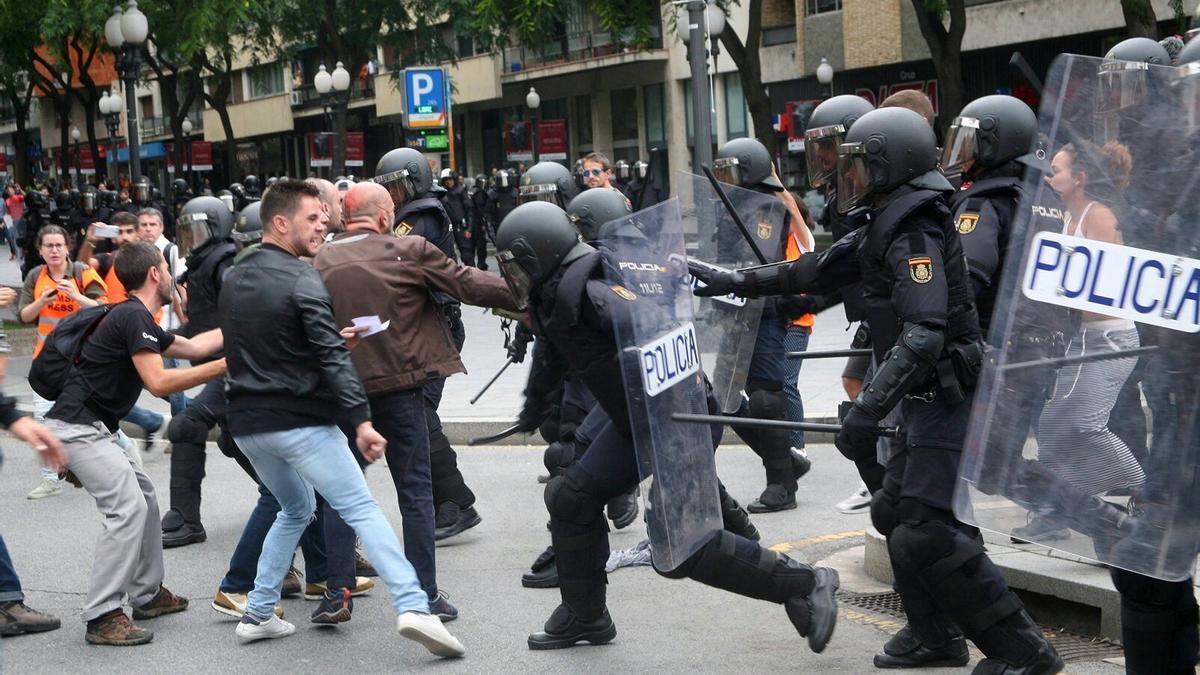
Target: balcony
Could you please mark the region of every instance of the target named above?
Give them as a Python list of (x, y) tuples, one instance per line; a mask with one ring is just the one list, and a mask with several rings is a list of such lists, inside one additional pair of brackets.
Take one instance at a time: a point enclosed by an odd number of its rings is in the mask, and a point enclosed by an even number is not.
[(527, 79), (520, 76), (527, 71), (553, 69), (557, 67), (613, 57), (623, 57), (661, 50), (663, 46), (660, 26), (654, 26), (649, 44), (635, 48), (632, 43), (632, 33), (607, 31), (575, 33), (548, 39), (540, 45), (532, 46), (521, 45), (504, 48), (503, 53), (504, 78), (509, 79)]
[[(171, 135), (172, 133), (169, 116), (157, 116), (155, 117), (143, 117), (139, 119), (139, 124), (140, 134), (142, 138), (167, 135)], [(187, 116), (191, 121), (194, 131), (202, 131), (204, 125), (203, 116), (200, 111), (193, 110)]]
[[(290, 104), (293, 110), (301, 110), (311, 108), (322, 108), (321, 96), (315, 89), (314, 84), (308, 83), (298, 88), (294, 88), (290, 96)], [(349, 91), (349, 103), (352, 107), (356, 102), (372, 99), (375, 95), (375, 80), (379, 78), (379, 75), (368, 77), (365, 82), (357, 77), (352, 77)]]

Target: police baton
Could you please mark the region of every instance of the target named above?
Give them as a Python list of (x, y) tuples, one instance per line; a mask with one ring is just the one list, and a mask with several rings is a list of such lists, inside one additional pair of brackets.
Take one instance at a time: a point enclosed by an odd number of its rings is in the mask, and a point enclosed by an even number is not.
[(1007, 364), (1000, 367), (1001, 372), (1017, 371), (1034, 368), (1045, 368), (1049, 367), (1058, 368), (1069, 365), (1108, 360), (1127, 358), (1133, 358), (1143, 355), (1151, 354), (1159, 349), (1156, 344), (1142, 347), (1133, 348), (1111, 352), (1105, 352), (1034, 360)]
[[(684, 413), (672, 413), (671, 420), (679, 422), (701, 424), (719, 424), (729, 426), (742, 426), (756, 428), (818, 432), (838, 433), (843, 427), (838, 424), (829, 424), (753, 418), (747, 418), (717, 415), (707, 415)], [(878, 435), (889, 438), (898, 438), (901, 430), (896, 427), (878, 427)]]
[(470, 405), (474, 405), (490, 388), (506, 370), (510, 366), (514, 363), (511, 356), (501, 368), (469, 402)]
[(468, 446), (473, 446), (484, 445), (494, 443), (507, 438), (521, 431), (521, 425), (517, 423), (493, 435), (473, 438), (468, 441)]
[(702, 165), (701, 169), (719, 197), (724, 207), (761, 264), (767, 265), (768, 261), (758, 246), (741, 217), (737, 212), (720, 183), (716, 178), (710, 167)]
[(845, 357), (868, 356), (873, 353), (873, 349), (847, 349), (841, 350), (790, 352), (785, 352), (786, 358), (797, 359), (816, 359)]

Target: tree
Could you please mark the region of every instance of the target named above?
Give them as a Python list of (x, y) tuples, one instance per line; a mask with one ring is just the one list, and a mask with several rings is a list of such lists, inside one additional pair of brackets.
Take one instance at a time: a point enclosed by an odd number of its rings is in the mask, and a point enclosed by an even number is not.
[[(938, 108), (942, 113), (938, 118), (942, 133), (947, 130), (952, 119), (963, 106), (964, 84), (961, 60), (962, 42), (966, 26), (966, 13), (963, 0), (911, 0), (921, 32), (928, 46), (938, 80), (939, 101)], [(944, 22), (949, 18), (949, 26)]]
[[(1155, 40), (1159, 40), (1158, 20), (1154, 9), (1151, 0), (1121, 0), (1121, 8), (1126, 24), (1128, 37), (1146, 37)], [(1188, 15), (1183, 0), (1169, 0), (1168, 5), (1174, 13), (1174, 17), (1181, 22), (1181, 26), (1186, 26)]]
[(32, 176), (28, 165), (29, 138), (28, 119), (38, 75), (29, 65), (29, 52), (37, 46), (37, 31), (29, 31), (21, 22), (27, 18), (19, 13), (28, 9), (31, 3), (6, 3), (0, 7), (0, 93), (9, 103), (14, 113), (16, 129), (13, 137), (15, 153), (12, 174), (19, 183), (30, 183)]

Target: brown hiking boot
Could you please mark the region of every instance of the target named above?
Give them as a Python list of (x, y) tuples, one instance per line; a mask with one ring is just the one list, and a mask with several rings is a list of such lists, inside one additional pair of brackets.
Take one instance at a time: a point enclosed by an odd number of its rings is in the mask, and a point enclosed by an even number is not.
[(59, 618), (35, 610), (27, 606), (21, 601), (0, 602), (0, 636), (11, 636), (26, 633), (44, 632), (60, 628), (61, 622)]
[(160, 585), (160, 589), (151, 601), (142, 606), (133, 608), (133, 618), (139, 620), (151, 619), (162, 615), (184, 611), (188, 605), (188, 600), (175, 595), (163, 586)]
[(281, 597), (284, 598), (295, 596), (301, 593), (304, 586), (303, 577), (300, 571), (294, 567), (290, 567), (281, 585)]
[(131, 646), (149, 643), (153, 638), (153, 633), (148, 630), (135, 626), (127, 615), (121, 610), (116, 610), (104, 616), (88, 622), (85, 638), (87, 643), (91, 644), (117, 646)]

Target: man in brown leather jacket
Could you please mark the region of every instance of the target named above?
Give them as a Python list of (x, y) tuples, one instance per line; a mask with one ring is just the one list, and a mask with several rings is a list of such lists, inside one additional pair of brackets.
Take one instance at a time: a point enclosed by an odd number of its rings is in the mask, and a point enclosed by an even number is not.
[(356, 318), (377, 317), (384, 330), (362, 338), (351, 355), (367, 392), (373, 419), (388, 442), (386, 458), (397, 492), (403, 523), (405, 552), (430, 600), (431, 612), (448, 621), (456, 617), (458, 611), (440, 594), (436, 583), (434, 541), (434, 509), (422, 386), (427, 380), (466, 372), (444, 317), (432, 299), (432, 291), (442, 291), (467, 304), (515, 310), (517, 306), (501, 277), (456, 262), (423, 237), (396, 237), (390, 233), (394, 204), (386, 188), (374, 183), (358, 183), (344, 197), (345, 230), (320, 249), (313, 262), (330, 292), (339, 325), (350, 325)]

